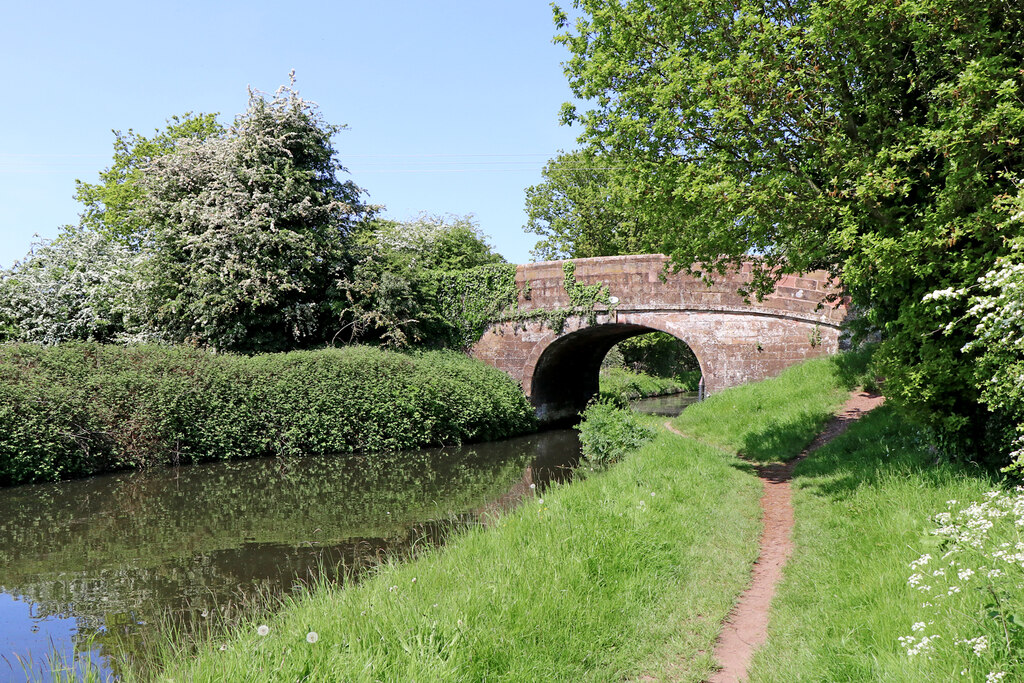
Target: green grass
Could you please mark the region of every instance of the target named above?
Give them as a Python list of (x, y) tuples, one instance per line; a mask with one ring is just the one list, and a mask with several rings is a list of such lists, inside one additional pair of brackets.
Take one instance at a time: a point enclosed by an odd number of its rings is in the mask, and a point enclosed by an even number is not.
[(959, 669), (942, 660), (907, 656), (897, 638), (911, 633), (911, 623), (920, 618), (923, 594), (907, 585), (908, 565), (928, 549), (935, 553), (929, 517), (945, 509), (947, 499), (976, 500), (994, 483), (982, 474), (950, 465), (936, 464), (921, 434), (886, 406), (864, 417), (841, 436), (797, 465), (794, 482), (795, 548), (771, 614), (768, 644), (755, 655), (750, 681), (900, 681), (977, 680), (972, 677), (960, 679)]
[(622, 368), (606, 368), (601, 371), (599, 395), (602, 399), (610, 400), (621, 403), (625, 403), (642, 398), (666, 395), (693, 390), (686, 381), (690, 378), (663, 378), (635, 372)]
[(839, 406), (845, 402), (849, 391), (860, 384), (868, 358), (867, 352), (810, 361), (794, 366), (775, 378), (734, 388), (711, 396), (705, 401), (688, 407), (673, 423), (681, 432), (728, 451), (758, 462), (789, 460), (796, 456), (809, 444)]

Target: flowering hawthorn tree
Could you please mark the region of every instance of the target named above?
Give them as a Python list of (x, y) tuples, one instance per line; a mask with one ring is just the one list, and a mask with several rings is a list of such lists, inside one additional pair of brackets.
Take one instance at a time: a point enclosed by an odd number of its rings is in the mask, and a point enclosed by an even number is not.
[(336, 174), (345, 170), (336, 159), (331, 137), (344, 128), (324, 122), (315, 104), (300, 98), (293, 81), (270, 97), (250, 91), (249, 107), (221, 137), (180, 140), (174, 152), (155, 158), (145, 167), (138, 213), (149, 232), (143, 237), (143, 251), (148, 255), (141, 271), (151, 331), (173, 342), (195, 343), (223, 350), (250, 352), (283, 350), (321, 341), (332, 321), (327, 292), (343, 268), (344, 241), (353, 225), (374, 211), (361, 201), (362, 190), (350, 181), (339, 181)]
[(131, 304), (122, 294), (131, 288), (134, 257), (125, 246), (97, 232), (67, 228), (56, 240), (36, 242), (28, 256), (8, 270), (0, 271), (0, 340), (52, 344), (74, 340), (109, 341), (123, 329), (123, 320)]

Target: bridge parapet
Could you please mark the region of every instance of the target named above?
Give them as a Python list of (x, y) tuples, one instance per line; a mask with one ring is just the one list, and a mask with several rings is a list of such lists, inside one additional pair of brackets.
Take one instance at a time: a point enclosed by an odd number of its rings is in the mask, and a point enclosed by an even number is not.
[[(838, 293), (838, 287), (824, 271), (795, 275), (784, 275), (773, 292), (759, 301), (752, 297), (748, 302), (737, 292), (751, 284), (752, 263), (744, 263), (740, 270), (713, 277), (714, 283), (709, 286), (698, 278), (682, 273), (666, 271), (667, 257), (656, 254), (591, 258), (574, 260), (576, 280), (587, 285), (602, 283), (618, 301), (615, 307), (619, 312), (664, 310), (729, 311), (797, 318), (831, 326), (840, 326), (847, 315), (847, 308), (841, 301), (838, 306), (822, 302), (831, 295)], [(550, 310), (571, 305), (564, 284), (564, 260), (518, 265), (515, 282), (520, 291), (530, 291), (530, 299), (520, 296), (519, 311)]]

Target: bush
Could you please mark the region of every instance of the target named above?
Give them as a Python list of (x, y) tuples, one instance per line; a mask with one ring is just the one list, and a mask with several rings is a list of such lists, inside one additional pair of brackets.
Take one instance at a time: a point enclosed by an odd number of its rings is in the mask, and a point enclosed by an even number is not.
[(88, 342), (46, 347), (29, 344), (0, 346), (0, 485), (51, 481), (116, 469), (273, 455), (294, 455), (407, 449), (454, 442), (499, 439), (533, 428), (533, 410), (517, 385), (501, 372), (454, 352), (434, 352), (412, 355), (359, 347), (260, 355), (251, 357), (212, 353), (181, 347), (119, 347)]
[(124, 246), (97, 233), (65, 227), (57, 239), (35, 242), (28, 256), (7, 270), (0, 270), (0, 341), (53, 344), (74, 340), (108, 341), (123, 332), (124, 317), (131, 314), (132, 303), (123, 295), (133, 287), (135, 258)]
[(583, 414), (583, 422), (579, 425), (580, 439), (583, 457), (594, 465), (607, 466), (620, 460), (629, 452), (639, 447), (654, 436), (654, 430), (641, 424), (635, 413), (608, 402), (598, 400), (590, 403)]

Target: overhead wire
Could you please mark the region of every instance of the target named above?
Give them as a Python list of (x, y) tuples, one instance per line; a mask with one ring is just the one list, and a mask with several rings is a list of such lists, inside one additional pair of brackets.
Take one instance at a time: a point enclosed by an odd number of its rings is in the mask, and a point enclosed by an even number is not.
[[(537, 153), (433, 153), (411, 154), (340, 154), (342, 163), (347, 167), (355, 166), (358, 173), (375, 174), (478, 173), (540, 171), (549, 160), (556, 157), (558, 153)], [(82, 168), (89, 160), (107, 158), (105, 154), (87, 154), (73, 153), (57, 154), (0, 152), (0, 173), (57, 173)], [(618, 170), (625, 167), (610, 165), (574, 166), (571, 170), (588, 171)]]

